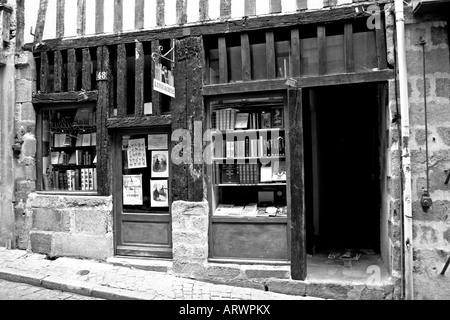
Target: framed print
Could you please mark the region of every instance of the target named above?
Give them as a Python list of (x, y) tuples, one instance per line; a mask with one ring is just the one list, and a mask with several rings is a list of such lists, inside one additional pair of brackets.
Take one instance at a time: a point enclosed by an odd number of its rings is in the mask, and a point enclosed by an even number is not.
[(153, 135), (149, 135), (148, 138), (148, 150), (168, 150), (168, 135), (166, 134), (155, 134)]
[(152, 180), (150, 181), (151, 203), (151, 207), (168, 207), (169, 205), (169, 197), (168, 180)]
[(272, 124), (271, 121), (271, 113), (267, 112), (263, 112), (261, 115), (261, 129), (270, 129)]
[(151, 177), (154, 178), (168, 178), (169, 176), (169, 152), (167, 151), (152, 151), (151, 170)]
[(137, 139), (133, 140), (129, 140), (128, 149), (127, 148), (128, 164), (128, 168), (131, 169), (143, 168), (147, 168), (147, 164), (145, 144), (145, 139)]
[(277, 107), (272, 109), (272, 127), (275, 128), (280, 128), (284, 127), (283, 114), (283, 107)]
[(123, 205), (139, 206), (143, 205), (142, 178), (142, 175), (123, 175)]

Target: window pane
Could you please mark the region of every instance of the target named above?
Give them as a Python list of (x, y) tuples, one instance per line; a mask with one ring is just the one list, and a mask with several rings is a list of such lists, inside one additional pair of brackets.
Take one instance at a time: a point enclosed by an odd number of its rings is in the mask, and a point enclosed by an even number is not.
[(241, 46), (231, 46), (227, 48), (228, 64), (228, 71), (230, 79), (230, 82), (242, 81), (242, 59)]
[(277, 41), (275, 44), (276, 57), (276, 61), (277, 65), (276, 64), (277, 72), (277, 78), (283, 78), (288, 77), (290, 65), (290, 41), (286, 40), (287, 41)]
[(370, 31), (368, 32), (361, 32), (353, 34), (354, 58), (355, 72), (367, 71), (372, 69), (377, 68), (377, 62), (375, 36), (375, 31)]
[(55, 190), (60, 191), (97, 191), (96, 158), (96, 122), (95, 107), (81, 107), (79, 108), (74, 108), (47, 110), (42, 112), (42, 122), (43, 186), (45, 191)]
[(254, 80), (263, 79), (267, 79), (266, 47), (265, 43), (257, 43), (259, 44), (255, 44), (251, 45), (251, 50), (252, 72), (252, 77)]
[(307, 38), (300, 40), (301, 52), (301, 71), (302, 75), (318, 75), (319, 71), (318, 53), (318, 49), (317, 38)]
[(209, 66), (210, 80), (210, 84), (218, 84), (219, 82), (219, 54), (218, 49), (211, 49), (213, 50), (209, 50)]
[(327, 74), (344, 73), (345, 71), (344, 48), (344, 35), (333, 35), (326, 37), (327, 48), (326, 53), (327, 57), (326, 62), (327, 60)]

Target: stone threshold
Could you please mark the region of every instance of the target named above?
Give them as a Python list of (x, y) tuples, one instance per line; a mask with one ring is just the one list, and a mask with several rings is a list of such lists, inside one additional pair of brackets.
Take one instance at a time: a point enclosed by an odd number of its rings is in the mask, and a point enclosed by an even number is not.
[(147, 258), (128, 257), (120, 256), (115, 256), (107, 259), (106, 262), (116, 266), (127, 267), (141, 270), (166, 273), (172, 268), (172, 260), (168, 260)]

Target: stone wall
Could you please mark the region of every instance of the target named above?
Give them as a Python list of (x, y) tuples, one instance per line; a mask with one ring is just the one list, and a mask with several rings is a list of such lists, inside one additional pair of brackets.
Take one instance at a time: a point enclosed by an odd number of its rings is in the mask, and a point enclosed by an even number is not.
[[(414, 275), (415, 299), (450, 299), (450, 272), (445, 276), (440, 275), (444, 265), (450, 255), (450, 222), (449, 218), (450, 198), (450, 185), (444, 184), (450, 169), (450, 63), (448, 37), (447, 17), (431, 16), (420, 17), (409, 14), (406, 20), (407, 58), (410, 109), (411, 140), (413, 203), (413, 223)], [(422, 47), (419, 43), (422, 38), (425, 42), (426, 79), (425, 83), (428, 114), (428, 126), (430, 194), (433, 200), (433, 205), (429, 210), (422, 208), (420, 201), (423, 191), (427, 189), (426, 172), (426, 144), (424, 104), (423, 55)]]
[(58, 257), (76, 257), (100, 260), (105, 260), (114, 255), (113, 232), (113, 210), (112, 197), (105, 198), (88, 196), (84, 197), (30, 194), (25, 210), (26, 217), (31, 221), (31, 225), (29, 249), (33, 252), (47, 255), (51, 258)]

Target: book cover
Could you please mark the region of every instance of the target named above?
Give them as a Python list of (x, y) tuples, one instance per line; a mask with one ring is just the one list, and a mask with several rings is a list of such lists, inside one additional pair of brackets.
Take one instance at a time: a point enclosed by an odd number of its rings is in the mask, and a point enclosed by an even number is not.
[(97, 134), (95, 133), (91, 133), (90, 141), (91, 145), (90, 143), (91, 146), (96, 146)]
[(85, 185), (86, 180), (85, 169), (81, 169), (80, 172), (81, 170), (81, 190), (84, 191), (86, 190), (86, 183)]
[(275, 161), (272, 168), (272, 181), (285, 182), (286, 180), (286, 162), (284, 161)]
[(82, 137), (82, 144), (83, 148), (85, 146), (91, 146), (91, 134), (83, 134)]
[(239, 184), (239, 178), (238, 169), (236, 164), (226, 164), (222, 165), (222, 183), (225, 184)]
[(76, 165), (77, 164), (76, 161), (76, 153), (72, 153), (70, 156), (68, 164), (72, 165)]
[(214, 213), (215, 216), (228, 216), (230, 211), (234, 206), (233, 205), (229, 205), (219, 204)]
[(256, 217), (258, 212), (257, 204), (255, 203), (251, 203), (244, 207), (244, 208), (242, 211), (242, 215), (245, 216), (252, 217)]
[(247, 129), (248, 127), (248, 123), (249, 113), (237, 113), (236, 117), (235, 128), (236, 129)]
[(60, 157), (60, 152), (51, 152), (51, 164), (53, 165), (57, 165)]
[(80, 182), (80, 169), (76, 169), (78, 170), (75, 170), (75, 190), (79, 190), (81, 189)]
[(97, 190), (98, 186), (97, 185), (97, 170), (95, 167), (93, 170), (93, 190)]
[(272, 168), (271, 164), (263, 164), (262, 166), (261, 164), (260, 175), (260, 179), (261, 183), (271, 182), (272, 180)]
[(88, 170), (88, 189), (89, 191), (93, 191), (94, 189), (94, 183), (93, 172), (93, 168), (86, 169)]
[(82, 146), (83, 136), (82, 134), (78, 134), (76, 140), (75, 147), (80, 147)]
[(232, 216), (241, 216), (244, 209), (244, 206), (233, 206), (233, 207), (229, 209), (229, 215)]

